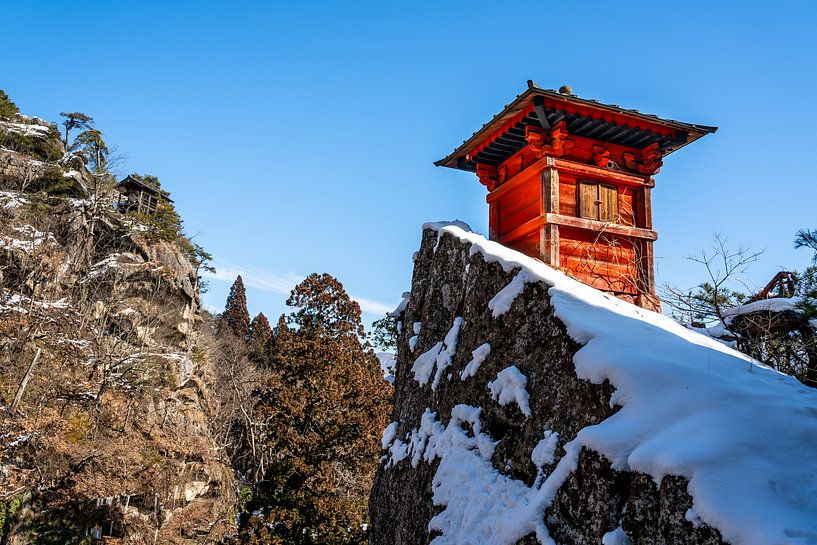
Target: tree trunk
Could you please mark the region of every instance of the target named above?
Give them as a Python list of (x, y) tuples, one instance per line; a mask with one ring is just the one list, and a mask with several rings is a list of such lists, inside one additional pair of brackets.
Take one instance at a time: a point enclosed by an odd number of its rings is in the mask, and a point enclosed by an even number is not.
[(41, 355), (42, 350), (38, 348), (34, 357), (33, 358), (19, 387), (11, 406), (11, 412), (15, 412), (21, 400), (34, 369)]

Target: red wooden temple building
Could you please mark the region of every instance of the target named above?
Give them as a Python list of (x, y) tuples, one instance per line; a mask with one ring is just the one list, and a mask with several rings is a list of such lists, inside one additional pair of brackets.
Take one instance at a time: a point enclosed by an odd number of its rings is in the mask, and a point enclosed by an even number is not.
[(553, 266), (590, 285), (647, 308), (661, 309), (655, 291), (653, 244), (658, 235), (652, 228), (651, 191), (664, 157), (718, 128), (674, 121), (577, 97), (565, 86), (558, 92), (540, 88), (529, 81), (527, 89), (452, 153), (434, 164), (475, 173), (488, 192), (490, 238)]

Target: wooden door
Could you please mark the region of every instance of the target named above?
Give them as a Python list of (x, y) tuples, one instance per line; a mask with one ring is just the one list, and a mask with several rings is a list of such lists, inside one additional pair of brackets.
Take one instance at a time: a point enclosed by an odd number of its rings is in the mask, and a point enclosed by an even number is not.
[(578, 209), (579, 217), (598, 221), (611, 222), (618, 222), (618, 192), (616, 187), (589, 182), (579, 182)]
[(579, 217), (584, 218), (597, 220), (599, 204), (598, 199), (598, 183), (580, 182), (579, 185), (578, 203), (579, 211)]
[(598, 185), (599, 194), (598, 198), (599, 208), (598, 219), (599, 221), (615, 223), (618, 221), (618, 192), (616, 186)]

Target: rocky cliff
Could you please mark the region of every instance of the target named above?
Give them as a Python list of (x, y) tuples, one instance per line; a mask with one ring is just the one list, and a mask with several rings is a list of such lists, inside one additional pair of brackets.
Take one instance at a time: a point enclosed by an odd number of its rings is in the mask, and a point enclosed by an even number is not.
[(383, 433), (383, 454), (370, 501), (372, 545), (464, 544), (501, 545), (544, 543), (624, 545), (628, 544), (815, 543), (817, 538), (816, 468), (808, 447), (817, 437), (817, 396), (815, 392), (715, 342), (685, 330), (667, 318), (614, 299), (578, 283), (532, 259), (475, 235), (462, 225), (430, 224), (425, 227), (421, 248), (415, 257), (411, 294), (400, 307), (393, 421)]
[(153, 235), (148, 227), (117, 211), (111, 180), (89, 174), (80, 155), (64, 154), (57, 130), (38, 120), (19, 116), (0, 125), (0, 206), (0, 543), (86, 543), (103, 538), (110, 543), (217, 543), (235, 524), (235, 498), (232, 470), (214, 438), (211, 421), (215, 403), (206, 329), (200, 335), (199, 280), (183, 243)]

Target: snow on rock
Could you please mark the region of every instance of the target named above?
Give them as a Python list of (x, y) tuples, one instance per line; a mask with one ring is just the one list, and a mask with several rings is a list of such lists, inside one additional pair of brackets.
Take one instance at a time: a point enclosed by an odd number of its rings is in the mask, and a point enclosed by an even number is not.
[(488, 304), (489, 308), (492, 312), (493, 317), (498, 317), (510, 310), (513, 301), (522, 293), (525, 283), (536, 279), (527, 270), (523, 269), (517, 274), (511, 282), (491, 299)]
[(625, 533), (622, 527), (620, 526), (614, 530), (605, 534), (602, 538), (602, 545), (632, 545), (631, 541)]
[(21, 193), (6, 191), (0, 191), (0, 208), (8, 210), (18, 208), (24, 205), (29, 201), (19, 194)]
[[(433, 250), (436, 253), (439, 247), (443, 233), (442, 229), (447, 226), (456, 226), (466, 230), (470, 231), (470, 227), (467, 223), (456, 220), (452, 222), (431, 222), (423, 225), (423, 229), (431, 229), (438, 232), (437, 242), (436, 243)], [(416, 252), (412, 259), (416, 259)]]
[(410, 299), (411, 293), (409, 292), (403, 292), (401, 301), (398, 306), (388, 315), (392, 317), (396, 317), (400, 315), (405, 309)]
[[(405, 434), (405, 442), (395, 438), (398, 423), (394, 422), (384, 430), (382, 444), (384, 449), (388, 449), (398, 443), (406, 444), (406, 452), (412, 455), (412, 466), (416, 467), (420, 459), (430, 462), (437, 458), (445, 458), (456, 447), (464, 447), (473, 451), (486, 460), (490, 460), (496, 444), (489, 435), (482, 433), (480, 418), (481, 408), (460, 404), (452, 408), (449, 424), (444, 427), (437, 418), (437, 414), (426, 408), (422, 415), (420, 427)], [(393, 464), (400, 461), (392, 459)]]
[(531, 455), (531, 460), (538, 469), (540, 470), (546, 465), (552, 464), (556, 459), (554, 458), (559, 437), (558, 433), (551, 430), (545, 430), (543, 438), (534, 448)]
[(421, 322), (414, 322), (412, 328), (414, 335), (410, 337), (409, 342), (409, 349), (414, 352), (417, 343), (419, 339), (419, 335), (421, 330)]
[(29, 225), (22, 225), (24, 226), (12, 227), (13, 235), (0, 235), (0, 249), (6, 249), (31, 251), (46, 243), (57, 243), (52, 235), (44, 233)]
[(399, 462), (408, 457), (409, 453), (408, 444), (398, 439), (396, 439), (388, 448), (390, 454), (389, 461), (386, 467), (389, 467)]
[(524, 483), (501, 474), (493, 467), (489, 456), (474, 447), (475, 439), (469, 436), (458, 420), (452, 414), (452, 420), (445, 429), (446, 441), (435, 448), (441, 460), (432, 484), (434, 504), (445, 508), (431, 519), (428, 528), (442, 533), (431, 541), (431, 545), (497, 545), (514, 544), (532, 532), (542, 544), (556, 545), (549, 535), (542, 516), (544, 509), (552, 503), (558, 489), (570, 475), (577, 462), (578, 446), (572, 443), (566, 445), (566, 452), (555, 469), (538, 488), (528, 487)]
[(29, 312), (29, 308), (34, 307), (46, 310), (64, 310), (69, 308), (69, 305), (65, 298), (50, 302), (46, 301), (33, 300), (27, 297), (16, 294), (3, 290), (0, 294), (0, 313), (11, 312), (16, 312), (24, 314)]
[(29, 311), (22, 304), (24, 300), (22, 296), (8, 292), (0, 293), (0, 313), (9, 312), (14, 312), (25, 313)]
[[(538, 261), (482, 237), (460, 225), (425, 224), (430, 228), (470, 244), (470, 255), (480, 254), (485, 261), (498, 263), (505, 271), (525, 271), (520, 283), (539, 282), (546, 284), (555, 315), (563, 322), (570, 337), (582, 345), (573, 358), (577, 376), (598, 385), (608, 380), (616, 389), (612, 402), (621, 407), (614, 415), (597, 424), (582, 429), (539, 490), (526, 493), (522, 484), (499, 475), (488, 462), (465, 448), (453, 448), (435, 475), (434, 502), (447, 508), (433, 519), (433, 528), (443, 533), (433, 541), (438, 545), (464, 543), (511, 545), (533, 527), (541, 543), (550, 542), (542, 525), (543, 509), (555, 492), (554, 483), (563, 481), (576, 466), (575, 458), (581, 446), (603, 454), (617, 470), (648, 474), (658, 483), (668, 474), (685, 477), (700, 521), (719, 530), (726, 541), (744, 545), (788, 544), (813, 545), (817, 542), (817, 412), (817, 392), (713, 340), (689, 330), (666, 317), (617, 300), (576, 281)], [(443, 342), (414, 362), (415, 379), (426, 384), (435, 365), (446, 364), (451, 346)], [(519, 406), (520, 373), (509, 370), (496, 380), (492, 393), (507, 400), (512, 390)], [(501, 310), (518, 285), (494, 304)]]
[(393, 442), (396, 435), (398, 426), (398, 422), (392, 422), (384, 429), (381, 442), (382, 447), (385, 451)]
[(47, 138), (52, 129), (52, 128), (46, 125), (19, 123), (0, 120), (0, 130), (16, 134), (38, 138)]
[[(12, 449), (22, 444), (27, 442), (36, 434), (29, 433), (21, 435), (17, 436), (16, 438), (7, 444), (3, 445), (2, 449), (8, 450)], [(1, 439), (5, 438), (9, 434), (7, 434), (0, 438)]]
[(698, 527), (702, 525), (702, 522), (700, 516), (697, 512), (694, 507), (692, 507), (686, 511), (684, 518), (689, 521), (694, 525), (692, 526)]
[(379, 352), (376, 355), (380, 364), (384, 379), (388, 382), (393, 383), (396, 358), (393, 353)]
[(531, 415), (529, 403), (529, 396), (526, 390), (527, 378), (516, 366), (510, 366), (499, 372), (494, 381), (488, 383), (488, 387), (492, 395), (493, 399), (498, 401), (502, 405), (507, 405), (508, 403), (515, 402), (523, 414), (527, 416)]
[[(422, 354), (416, 359), (412, 368), (415, 379), (422, 385), (427, 385), (432, 373), (436, 368), (433, 381), (431, 385), (432, 390), (436, 389), (444, 371), (451, 363), (453, 357), (456, 352), (459, 330), (463, 321), (461, 317), (457, 317), (443, 341), (437, 343), (429, 350)], [(420, 329), (415, 327), (415, 333)]]
[(92, 265), (90, 272), (88, 274), (88, 278), (96, 278), (104, 275), (109, 271), (120, 267), (119, 259), (122, 254), (116, 253), (112, 253), (100, 261)]
[(489, 343), (484, 343), (472, 351), (472, 359), (467, 364), (461, 374), (461, 380), (465, 380), (467, 378), (475, 376), (480, 366), (488, 356), (490, 352), (491, 346)]
[[(396, 396), (401, 427), (411, 430), (390, 442), (373, 491), (372, 544), (432, 542), (436, 545), (512, 545), (533, 534), (540, 543), (603, 543), (624, 545), (656, 535), (655, 524), (596, 496), (585, 504), (576, 499), (593, 492), (596, 478), (611, 484), (610, 469), (628, 474), (621, 502), (635, 495), (693, 543), (717, 543), (719, 539), (738, 545), (816, 545), (817, 536), (817, 392), (708, 337), (689, 330), (665, 316), (639, 308), (588, 287), (537, 261), (473, 233), (461, 225), (433, 224), (424, 235), (412, 289), (418, 296), (400, 317), (408, 323), (423, 319), (425, 331), (441, 331), (459, 314), (445, 339), (412, 362), (403, 337), (400, 353)], [(443, 369), (449, 365), (458, 340), (470, 350), (500, 331), (503, 336), (492, 339), (492, 357), (483, 364), (496, 373), (490, 396), (528, 406), (529, 417), (508, 423), (522, 431), (493, 437), (494, 418), (513, 420), (513, 414), (481, 414), (479, 404), (490, 408), (489, 392), (459, 380), (441, 384), (437, 395), (425, 396), (411, 379), (436, 387)], [(462, 271), (470, 267), (452, 306), (443, 304), (442, 285), (459, 285)], [(599, 518), (587, 523), (582, 518), (558, 519), (564, 508)], [(515, 362), (516, 372), (496, 366), (504, 358)], [(493, 451), (507, 464), (501, 468), (493, 467)], [(525, 466), (508, 466), (521, 451)], [(562, 416), (547, 416), (553, 402)], [(427, 500), (427, 482), (432, 482), (432, 501)], [(604, 513), (621, 517), (621, 521), (603, 519)], [(532, 394), (522, 404), (516, 393)], [(456, 358), (463, 372), (468, 358)], [(524, 475), (531, 462), (538, 472)], [(584, 396), (571, 406), (570, 396)], [(714, 534), (714, 541), (694, 538)], [(542, 428), (556, 433), (542, 437)], [(487, 283), (494, 293), (484, 294)]]

